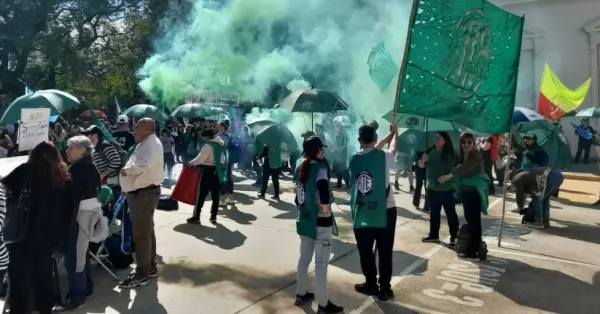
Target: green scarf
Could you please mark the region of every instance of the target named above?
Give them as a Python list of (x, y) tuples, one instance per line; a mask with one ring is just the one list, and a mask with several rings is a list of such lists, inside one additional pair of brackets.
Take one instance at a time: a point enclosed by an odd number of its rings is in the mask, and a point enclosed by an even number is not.
[(454, 197), (461, 203), (460, 186), (469, 186), (475, 188), (479, 194), (481, 198), (482, 212), (484, 215), (488, 215), (488, 211), (489, 201), (487, 193), (487, 189), (490, 181), (489, 177), (483, 173), (473, 177), (462, 179), (452, 179), (451, 182), (455, 191)]

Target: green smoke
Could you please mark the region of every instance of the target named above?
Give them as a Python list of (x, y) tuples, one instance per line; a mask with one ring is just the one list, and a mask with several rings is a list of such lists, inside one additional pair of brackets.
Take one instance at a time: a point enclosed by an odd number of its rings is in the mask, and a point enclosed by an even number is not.
[[(197, 0), (188, 11), (190, 16), (170, 19), (180, 21), (164, 24), (164, 35), (155, 41), (155, 53), (139, 71), (141, 89), (152, 99), (172, 107), (203, 92), (214, 92), (226, 95), (235, 95), (242, 101), (262, 102), (266, 100), (274, 86), (286, 87), (288, 92), (309, 87), (328, 89), (339, 94), (352, 108), (353, 114), (361, 119), (354, 120), (351, 132), (364, 120), (376, 119), (381, 125), (380, 129), (386, 129), (386, 123), (379, 118), (393, 107), (396, 79), (382, 93), (369, 76), (367, 58), (372, 47), (382, 42), (399, 65), (403, 52), (411, 0), (306, 0), (302, 1), (288, 0)], [(266, 116), (286, 122), (295, 134), (312, 128), (311, 118), (304, 114), (274, 113), (267, 111), (251, 113), (249, 117)], [(315, 123), (324, 117), (317, 115)]]

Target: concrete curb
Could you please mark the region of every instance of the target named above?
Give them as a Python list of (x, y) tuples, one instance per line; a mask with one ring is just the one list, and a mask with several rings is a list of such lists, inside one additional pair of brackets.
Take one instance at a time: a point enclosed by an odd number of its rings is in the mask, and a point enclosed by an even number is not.
[(591, 174), (580, 173), (566, 172), (562, 172), (564, 179), (575, 180), (581, 181), (585, 181), (600, 182), (600, 176)]

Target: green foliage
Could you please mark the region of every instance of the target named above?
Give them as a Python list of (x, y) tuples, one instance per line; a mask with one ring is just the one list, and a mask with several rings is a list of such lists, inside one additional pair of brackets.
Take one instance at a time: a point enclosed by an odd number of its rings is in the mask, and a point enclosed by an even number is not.
[(136, 71), (141, 67), (149, 55), (152, 41), (157, 28), (158, 22), (165, 10), (169, 0), (3, 0), (0, 9), (0, 94), (9, 100), (24, 94), (24, 83), (36, 90), (54, 88), (66, 91), (85, 99), (94, 107), (106, 109), (107, 104), (114, 102), (114, 96), (123, 104), (143, 102), (144, 97), (137, 85)]

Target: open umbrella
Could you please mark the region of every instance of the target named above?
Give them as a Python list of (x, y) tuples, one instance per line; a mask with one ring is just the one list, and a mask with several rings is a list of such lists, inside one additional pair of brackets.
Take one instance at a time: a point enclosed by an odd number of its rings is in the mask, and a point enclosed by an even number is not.
[[(409, 154), (413, 150), (419, 152), (423, 152), (429, 147), (433, 145), (436, 134), (441, 131), (447, 132), (450, 136), (455, 148), (457, 147), (461, 129), (464, 129), (464, 127), (452, 122), (444, 121), (411, 114), (398, 114), (396, 126), (402, 131), (399, 135), (399, 148), (401, 152)], [(393, 116), (393, 110), (382, 117), (387, 121), (392, 122)]]
[[(99, 110), (94, 110), (94, 112), (99, 119), (106, 119), (107, 117), (107, 116), (103, 111)], [(91, 112), (90, 114), (90, 110), (85, 110), (87, 111), (82, 112), (80, 116), (83, 118), (90, 118)]]
[(167, 118), (167, 114), (159, 110), (156, 106), (145, 104), (137, 104), (125, 110), (122, 114), (131, 117), (138, 119), (149, 117), (155, 120), (159, 119), (158, 118), (158, 114), (162, 114), (164, 118)]
[(265, 145), (271, 149), (286, 154), (290, 154), (298, 150), (298, 144), (292, 132), (283, 124), (267, 118), (259, 118), (246, 123), (249, 129), (255, 137), (255, 139), (260, 145)]
[(215, 114), (214, 110), (209, 106), (202, 104), (190, 103), (192, 104), (185, 104), (176, 108), (171, 114), (172, 117), (179, 118), (205, 118), (211, 116)]
[(596, 118), (600, 117), (600, 107), (592, 107), (581, 110), (574, 116), (581, 117), (587, 117)]
[(16, 124), (20, 119), (22, 109), (50, 108), (50, 115), (57, 115), (62, 113), (79, 105), (79, 101), (73, 96), (64, 92), (56, 90), (41, 90), (30, 94), (22, 96), (14, 100), (8, 107), (0, 120), (0, 124)]
[(537, 139), (537, 143), (547, 152), (549, 158), (549, 162), (548, 166), (553, 168), (566, 169), (571, 166), (571, 152), (569, 144), (561, 129), (555, 125), (544, 119), (527, 122), (520, 123), (512, 127), (512, 132), (522, 138), (524, 135), (534, 133)]
[(280, 102), (277, 108), (294, 112), (317, 113), (327, 113), (340, 110), (347, 110), (348, 106), (337, 94), (326, 90), (318, 89), (304, 89), (292, 93)]
[(532, 110), (524, 107), (516, 107), (514, 108), (513, 117), (513, 124), (515, 124), (523, 122), (527, 122), (537, 120), (545, 120), (545, 118), (541, 115), (535, 111)]

